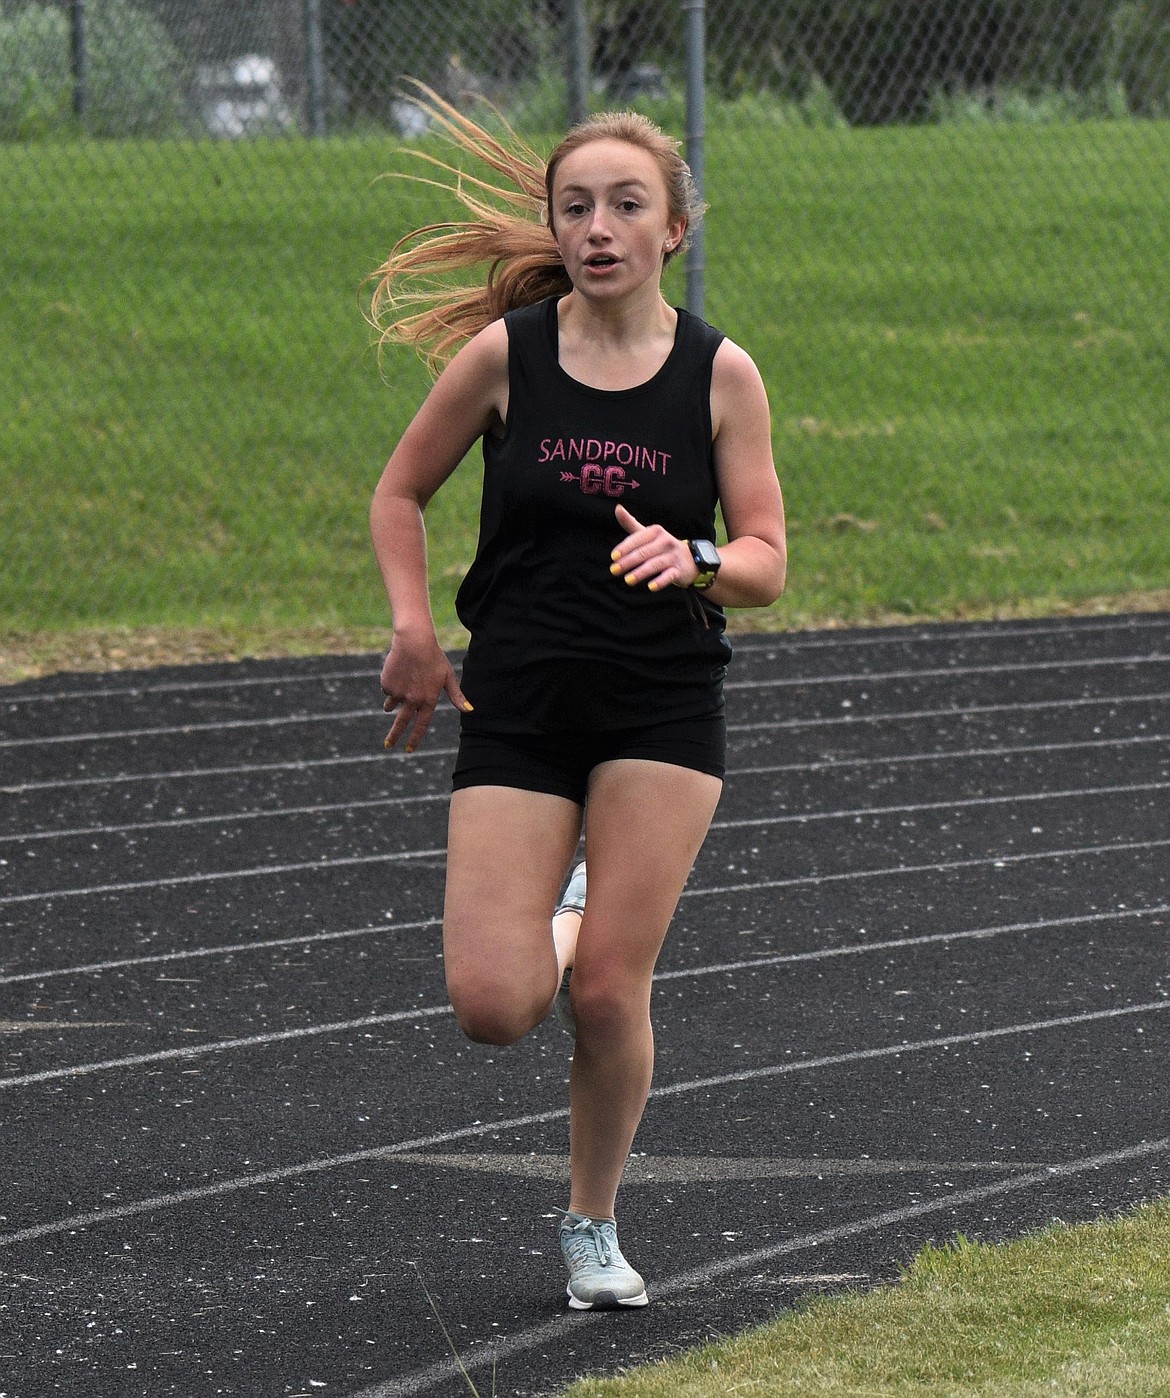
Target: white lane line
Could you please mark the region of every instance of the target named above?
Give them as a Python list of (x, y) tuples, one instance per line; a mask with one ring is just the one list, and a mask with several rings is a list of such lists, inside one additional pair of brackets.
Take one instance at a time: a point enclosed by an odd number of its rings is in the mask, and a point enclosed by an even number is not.
[(1100, 668), (1106, 666), (1126, 667), (1140, 665), (1170, 663), (1170, 654), (1147, 654), (1112, 657), (1096, 657), (1037, 661), (1003, 662), (991, 665), (945, 666), (926, 668), (802, 676), (784, 676), (759, 680), (729, 680), (724, 687), (728, 690), (746, 690), (813, 686), (838, 683), (861, 683), (942, 678), (967, 678), (977, 675), (1000, 675)]
[(272, 1044), (318, 1037), (325, 1034), (351, 1032), (387, 1024), (444, 1016), (451, 1013), (449, 1005), (416, 1008), (257, 1035), (227, 1039), (47, 1070), (9, 1077), (0, 1077), (0, 1089), (31, 1086), (48, 1082), (87, 1076), (97, 1073), (175, 1061), (185, 1061), (212, 1053), (254, 1048)]
[[(190, 885), (384, 863), (446, 859), (446, 847), (434, 849), (343, 857), (144, 880), (0, 896), (0, 906)], [(854, 879), (883, 877), (989, 866), (996, 868), (1021, 862), (1089, 856), (1161, 848), (1170, 845), (1170, 838), (1141, 841), (1127, 841), (1083, 847), (983, 856), (976, 858), (807, 875), (706, 888), (684, 889), (682, 897), (820, 884)], [(713, 824), (712, 831), (722, 828)]]
[(772, 637), (759, 633), (731, 633), (730, 640), (751, 649), (788, 648), (796, 651), (885, 645), (890, 648), (906, 643), (948, 642), (969, 639), (995, 639), (1012, 643), (1038, 636), (1061, 635), (1071, 637), (1086, 632), (1118, 632), (1169, 629), (1165, 612), (1126, 614), (1073, 624), (1016, 622), (970, 623), (926, 623), (916, 628), (888, 627), (853, 628), (849, 631), (785, 632)]
[(211, 1198), (223, 1197), (255, 1188), (371, 1161), (388, 1160), (407, 1151), (426, 1149), (460, 1140), (475, 1139), (499, 1130), (517, 1129), (561, 1120), (567, 1117), (568, 1109), (555, 1109), (508, 1120), (470, 1126), (394, 1144), (366, 1149), (237, 1177), (212, 1184), (156, 1195), (103, 1210), (79, 1214), (0, 1235), (0, 1248), (15, 1246), (49, 1236), (80, 1231), (87, 1228)]
[(929, 864), (891, 866), (878, 869), (798, 876), (783, 879), (765, 880), (706, 888), (684, 889), (683, 897), (695, 897), (804, 886), (858, 879), (953, 871), (990, 865), (995, 868), (1041, 860), (1072, 858), (1164, 848), (1170, 844), (1170, 837), (1156, 840), (1124, 842), (1062, 850), (1031, 852), (938, 862)]
[[(1123, 907), (1113, 911), (1013, 923), (952, 932), (912, 935), (872, 942), (851, 944), (798, 953), (783, 953), (697, 967), (655, 972), (653, 980), (669, 980), (853, 955), (969, 939), (985, 939), (1007, 934), (1170, 914), (1170, 903), (1136, 908)], [(299, 946), (307, 949), (320, 944), (386, 933), (435, 929), (441, 926), (441, 917), (400, 923), (389, 922), (356, 928), (196, 948), (9, 974), (0, 978), (0, 986), (58, 978), (100, 974), (107, 971)]]
[[(96, 686), (86, 689), (52, 691), (41, 694), (7, 695), (0, 692), (0, 709), (11, 705), (55, 702), (69, 702), (81, 699), (111, 699), (142, 698), (164, 694), (194, 694), (219, 690), (233, 690), (260, 687), (275, 690), (290, 684), (321, 683), (365, 679), (375, 686), (377, 679), (377, 669), (366, 666), (314, 673), (288, 672), (273, 676), (240, 676), (211, 680), (178, 680), (114, 686)], [(140, 673), (148, 677), (151, 672), (147, 670)]]
[[(314, 772), (321, 768), (369, 763), (400, 764), (406, 760), (403, 754), (392, 755), (380, 748), (376, 752), (319, 758), (299, 759), (277, 762), (235, 764), (209, 768), (194, 768), (111, 774), (103, 776), (78, 776), (14, 783), (0, 787), (0, 792), (7, 794), (20, 794), (43, 791), (89, 787), (106, 787), (143, 782), (172, 783), (179, 780), (231, 777), (256, 773), (297, 772)], [(420, 758), (453, 756), (456, 751), (455, 747), (425, 747), (409, 758), (412, 765)]]
[[(1056, 670), (1129, 667), (1170, 664), (1170, 655), (1154, 654), (978, 666), (798, 677), (783, 676), (757, 681), (729, 681), (725, 687), (729, 691), (740, 689), (776, 689), (821, 685), (866, 683), (876, 685), (883, 682), (935, 678), (968, 678), (974, 675), (996, 675)], [(8, 749), (171, 736), (186, 736), (211, 732), (231, 732), (249, 729), (291, 728), (295, 725), (363, 719), (385, 720), (385, 716), (374, 703), (360, 709), (304, 713), (289, 713), (277, 716), (142, 727), (119, 730), (99, 730), (31, 737), (0, 739), (0, 749)]]
[(1170, 996), (1161, 1000), (1012, 1025), (942, 1036), (901, 1045), (896, 1044), (774, 1065), (716, 1075), (682, 1084), (668, 1085), (656, 1090), (654, 1096), (669, 1097), (711, 1088), (770, 1079), (804, 1069), (836, 1066), (891, 1057), (903, 1052), (955, 1047), (1026, 1033), (1037, 1033), (1151, 1013), (1170, 1009)]
[(364, 719), (381, 721), (387, 718), (374, 703), (356, 710), (340, 710), (331, 712), (291, 713), (270, 717), (197, 722), (102, 731), (91, 731), (22, 738), (8, 738), (0, 740), (0, 749), (11, 749), (68, 744), (120, 741), (133, 739), (199, 735), (208, 733), (268, 729), (290, 729), (298, 725)]
[[(271, 1033), (221, 1040), (0, 1078), (0, 1090), (23, 1087), (166, 1062), (186, 1061), (216, 1053), (263, 1047), (270, 1044), (319, 1037), (326, 1034), (352, 1032), (382, 1025), (451, 1015), (449, 1005), (438, 1005)], [(806, 1060), (802, 1060), (710, 1077), (677, 1087), (656, 1088), (652, 1095), (668, 1096), (693, 1090), (773, 1077), (800, 1067), (819, 1067), (888, 1056), (906, 1051), (951, 1046), (1018, 1033), (1044, 1030), (1138, 1014), (1170, 1008), (1170, 997), (1157, 1001), (994, 1029), (985, 1029), (961, 1034)]]
[(442, 926), (440, 917), (399, 923), (389, 922), (356, 928), (226, 944), (222, 946), (206, 946), (134, 957), (127, 957), (52, 969), (0, 975), (0, 987), (19, 983), (36, 982), (53, 978), (98, 974), (110, 971), (196, 959), (221, 957), (294, 946), (305, 947), (384, 933), (423, 930)]
[(57, 1032), (73, 1030), (90, 1030), (116, 1028), (137, 1027), (133, 1021), (12, 1020), (0, 1019), (0, 1035), (30, 1032)]
[(385, 853), (254, 867), (249, 868), (98, 885), (0, 897), (0, 906), (66, 898), (217, 882), (243, 878), (268, 877), (292, 873), (384, 863), (434, 859), (446, 860), (446, 847), (439, 847), (435, 849)]
[[(568, 1118), (568, 1106), (537, 1113), (469, 1125), (428, 1136), (317, 1159), (187, 1189), (173, 1191), (109, 1208), (47, 1222), (0, 1235), (0, 1248), (208, 1198), (223, 1196), (268, 1184), (322, 1172), (352, 1164), (376, 1160), (390, 1160), (405, 1153), (424, 1151), (459, 1140), (471, 1140)], [(1073, 1027), (1170, 1009), (1170, 999), (1141, 1005), (1121, 1007), (965, 1033), (788, 1061), (781, 1064), (651, 1088), (651, 1099), (674, 1097), (714, 1087), (786, 1076), (802, 1072), (849, 1065), (903, 1055), (978, 1043), (987, 1040)]]
[(1012, 805), (1027, 801), (1082, 801), (1094, 795), (1135, 795), (1142, 791), (1170, 791), (1170, 781), (1137, 781), (1129, 786), (1081, 787), (1066, 791), (1009, 791), (1003, 795), (971, 795), (946, 801), (912, 801), (902, 805), (859, 805), (845, 811), (790, 811), (783, 815), (754, 815), (732, 821), (712, 821), (712, 830), (739, 830), (758, 825), (807, 825), (813, 821), (851, 821), (859, 816), (910, 815), (925, 811), (956, 811), (986, 805)]
[[(117, 773), (100, 776), (72, 776), (41, 780), (9, 782), (0, 787), (0, 792), (17, 795), (37, 791), (204, 778), (213, 778), (263, 772), (306, 771), (323, 767), (373, 762), (394, 763), (409, 761), (412, 765), (425, 758), (452, 757), (456, 747), (425, 746), (407, 760), (402, 754), (388, 755), (383, 751), (345, 756), (162, 771)], [(804, 719), (759, 720), (728, 724), (728, 733), (752, 733), (925, 720), (954, 719), (1016, 713), (1028, 713), (1059, 709), (1163, 702), (1170, 699), (1170, 691), (1132, 695), (1107, 695), (1017, 703), (919, 710), (877, 714), (848, 713)]]
[[(1096, 632), (1135, 632), (1165, 629), (1165, 617), (1156, 613), (1080, 623), (1076, 625), (1048, 624), (1016, 626), (1010, 622), (1002, 625), (949, 627), (937, 623), (919, 631), (894, 633), (881, 627), (847, 633), (783, 633), (771, 638), (760, 635), (731, 634), (732, 643), (745, 652), (773, 649), (782, 654), (795, 655), (807, 650), (888, 647), (988, 638), (1011, 642), (1052, 635), (1073, 636)], [(306, 674), (292, 670), (269, 676), (239, 676), (212, 680), (150, 681), (39, 694), (0, 694), (0, 707), (46, 702), (70, 701), (82, 698), (117, 698), (255, 687), (277, 688), (290, 683), (320, 683), (370, 678), (377, 657), (371, 652), (369, 663), (357, 668)], [(151, 670), (132, 672), (148, 677)], [(457, 659), (461, 651), (449, 652)]]
[(727, 776), (756, 775), (832, 771), (836, 769), (854, 769), (872, 766), (883, 766), (1033, 755), (1050, 755), (1075, 751), (1123, 748), (1127, 746), (1170, 743), (1170, 732), (1162, 733), (1055, 743), (1032, 743), (980, 748), (953, 749), (895, 755), (880, 755), (823, 759), (798, 763), (769, 764), (729, 768)]
[(819, 821), (955, 810), (998, 805), (1073, 799), (1083, 800), (1089, 797), (1169, 790), (1170, 781), (1051, 791), (1018, 793), (874, 807), (864, 807), (824, 812), (813, 811), (789, 813), (774, 816), (731, 819), (712, 823), (711, 829), (737, 829), (789, 823), (804, 824)]
[(0, 835), (0, 843), (119, 834), (225, 824), (274, 818), (324, 814), (387, 807), (449, 801), (449, 791), (438, 793), (387, 797), (331, 803), (320, 803), (300, 806), (250, 810), (111, 825), (100, 825)]
[(747, 1268), (754, 1268), (784, 1255), (837, 1242), (860, 1233), (898, 1224), (923, 1216), (1054, 1181), (1130, 1163), (1170, 1151), (1170, 1137), (1163, 1137), (1076, 1160), (1037, 1168), (1000, 1181), (959, 1192), (947, 1199), (933, 1200), (884, 1211), (875, 1215), (712, 1263), (677, 1275), (656, 1289), (655, 1294), (670, 1295)]
[[(430, 794), (384, 797), (362, 800), (241, 811), (112, 825), (101, 825), (0, 835), (0, 843), (23, 843), (35, 841), (221, 825), (258, 820), (326, 814), (448, 801), (448, 792)], [(711, 830), (764, 824), (852, 818), (1021, 802), (1078, 799), (1103, 795), (1130, 794), (1168, 789), (1170, 782), (1143, 783), (1035, 792), (1009, 793), (936, 802), (791, 813), (777, 816), (712, 822)], [(756, 775), (787, 768), (758, 768)], [(727, 777), (737, 775), (733, 768)], [(866, 759), (873, 764), (880, 759)]]
[[(1170, 1151), (1170, 1136), (1009, 1177), (1001, 1181), (956, 1192), (948, 1196), (888, 1210), (827, 1229), (799, 1235), (782, 1242), (680, 1272), (652, 1285), (653, 1297), (663, 1299), (699, 1288), (749, 1269), (757, 1269), (794, 1254), (828, 1246), (856, 1237), (1042, 1185), (1143, 1160)], [(567, 1312), (554, 1319), (478, 1346), (460, 1357), (442, 1360), (415, 1371), (350, 1393), (347, 1398), (412, 1398), (451, 1380), (459, 1380), (531, 1350), (565, 1343), (585, 1325), (612, 1324), (604, 1312)]]
[(1163, 903), (1152, 906), (1021, 922), (948, 932), (911, 935), (862, 943), (853, 943), (803, 952), (780, 953), (700, 966), (656, 971), (653, 978), (655, 983), (746, 971), (883, 952), (973, 940), (988, 940), (1002, 936), (1051, 930), (1064, 930), (1082, 926), (1170, 914), (1170, 904)]
[(1160, 703), (1170, 700), (1170, 691), (1132, 695), (1065, 697), (1049, 700), (904, 711), (889, 713), (857, 713), (851, 710), (843, 714), (798, 719), (764, 720), (728, 724), (728, 733), (770, 732), (783, 729), (805, 729), (939, 719), (958, 719), (964, 722), (970, 718), (1007, 714), (1028, 714), (1057, 709), (1068, 709), (1142, 703)]

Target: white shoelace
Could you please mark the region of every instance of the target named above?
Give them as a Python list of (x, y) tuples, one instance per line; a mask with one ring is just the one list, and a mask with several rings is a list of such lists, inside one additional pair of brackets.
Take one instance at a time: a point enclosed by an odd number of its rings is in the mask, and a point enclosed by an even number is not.
[(602, 1231), (603, 1225), (585, 1217), (564, 1231), (568, 1234), (567, 1247), (573, 1267), (587, 1265), (595, 1260), (602, 1267), (612, 1265), (614, 1261), (614, 1251)]

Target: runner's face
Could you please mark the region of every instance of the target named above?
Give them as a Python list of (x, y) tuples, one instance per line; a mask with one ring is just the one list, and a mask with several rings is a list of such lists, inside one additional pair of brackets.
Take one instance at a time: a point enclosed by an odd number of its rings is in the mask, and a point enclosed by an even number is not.
[(611, 139), (598, 139), (565, 156), (555, 172), (551, 221), (559, 250), (575, 289), (589, 296), (613, 299), (660, 280), (664, 252), (677, 245), (685, 230), (685, 221), (671, 218), (664, 178), (655, 157), (639, 147)]

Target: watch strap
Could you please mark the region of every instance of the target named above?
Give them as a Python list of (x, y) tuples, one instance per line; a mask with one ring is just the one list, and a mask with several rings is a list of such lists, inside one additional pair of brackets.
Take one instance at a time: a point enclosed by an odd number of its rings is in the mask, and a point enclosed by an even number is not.
[[(720, 563), (714, 544), (709, 541), (688, 540), (688, 547), (697, 570), (697, 576), (691, 585), (692, 589), (701, 591), (710, 588), (716, 579)], [(700, 544), (704, 544), (715, 556), (714, 565), (703, 558)]]

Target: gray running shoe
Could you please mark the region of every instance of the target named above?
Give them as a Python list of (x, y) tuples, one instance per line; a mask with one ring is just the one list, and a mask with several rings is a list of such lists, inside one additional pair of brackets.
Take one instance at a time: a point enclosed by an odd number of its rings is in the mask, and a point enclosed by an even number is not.
[(611, 1220), (596, 1220), (566, 1211), (560, 1226), (559, 1234), (562, 1253), (570, 1274), (567, 1288), (568, 1302), (571, 1309), (581, 1310), (644, 1306), (649, 1303), (643, 1278), (628, 1264), (619, 1247), (615, 1223)]
[(554, 911), (554, 917), (566, 911), (572, 911), (580, 914), (584, 912), (586, 896), (586, 865), (583, 860), (575, 867), (558, 904)]

